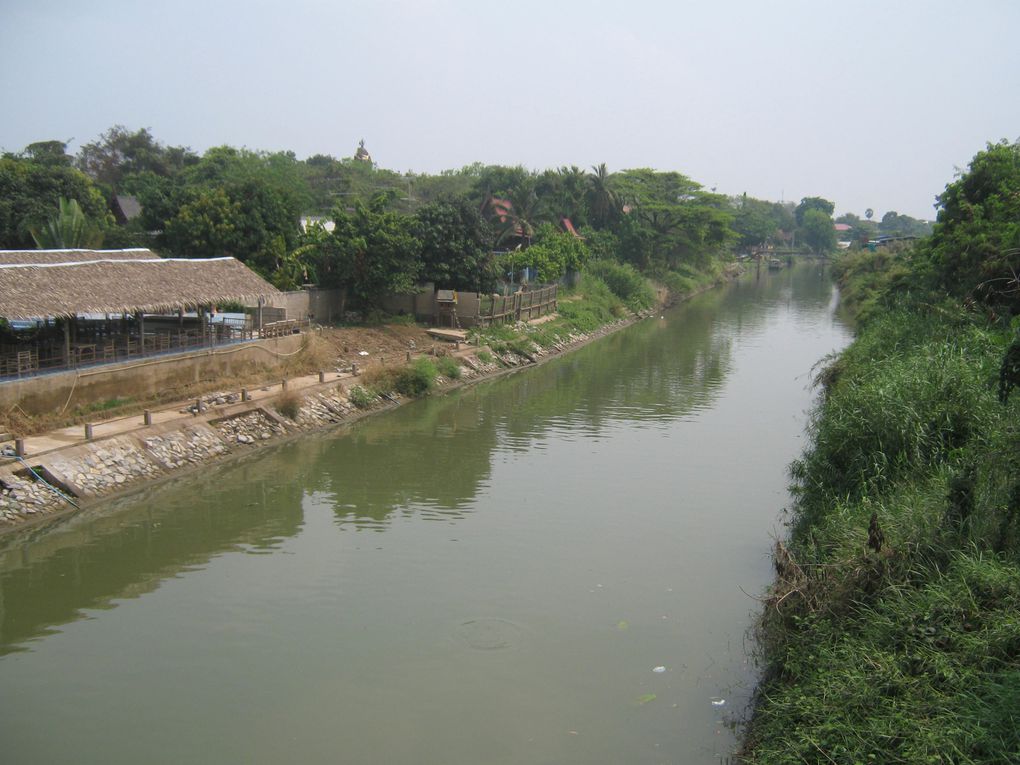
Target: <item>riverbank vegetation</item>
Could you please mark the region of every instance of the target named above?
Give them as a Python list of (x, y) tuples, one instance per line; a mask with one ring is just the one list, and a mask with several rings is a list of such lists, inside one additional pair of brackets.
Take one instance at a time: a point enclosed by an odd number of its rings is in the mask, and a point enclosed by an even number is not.
[[(680, 292), (690, 291), (707, 273), (713, 279), (721, 265), (755, 248), (807, 246), (822, 254), (834, 249), (833, 203), (816, 196), (797, 204), (718, 194), (681, 173), (638, 168), (611, 172), (603, 163), (587, 169), (572, 166), (538, 171), (516, 166), (474, 164), (436, 174), (400, 173), (380, 167), (362, 145), (351, 158), (317, 155), (301, 160), (289, 151), (264, 152), (219, 145), (200, 155), (185, 147), (163, 145), (146, 129), (133, 131), (117, 125), (72, 155), (61, 141), (40, 141), (0, 157), (0, 248), (29, 249), (42, 242), (48, 247), (148, 247), (165, 256), (189, 258), (234, 256), (284, 290), (308, 284), (346, 288), (351, 306), (367, 317), (386, 295), (414, 290), (418, 284), (432, 282), (437, 288), (491, 292), (503, 284), (523, 281), (554, 282), (596, 263), (623, 264)], [(599, 264), (599, 276), (622, 287), (621, 274)]]
[(842, 290), (858, 321), (856, 342), (819, 372), (823, 399), (811, 422), (811, 444), (792, 468), (794, 496), (788, 539), (776, 543), (776, 582), (767, 597), (758, 632), (764, 672), (743, 753), (749, 763), (1003, 763), (1020, 761), (1020, 402), (1012, 390), (1020, 378), (1020, 144), (990, 144), (939, 198), (939, 217), (931, 236), (909, 249), (849, 252), (838, 265)]

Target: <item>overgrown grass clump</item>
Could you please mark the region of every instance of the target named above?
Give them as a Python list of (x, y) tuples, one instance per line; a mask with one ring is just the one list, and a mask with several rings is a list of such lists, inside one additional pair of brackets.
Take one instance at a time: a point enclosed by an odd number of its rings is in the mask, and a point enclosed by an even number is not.
[(657, 272), (653, 274), (654, 279), (664, 285), (673, 296), (680, 297), (685, 297), (700, 291), (718, 282), (723, 275), (725, 264), (721, 261), (712, 261), (697, 267), (690, 264), (680, 264), (674, 269)]
[(825, 373), (825, 400), (812, 421), (812, 445), (792, 468), (795, 497), (789, 543), (777, 545), (777, 581), (767, 603), (758, 632), (766, 673), (746, 741), (748, 763), (838, 762), (843, 763), (1020, 763), (1020, 404), (998, 402), (997, 376), (1011, 333), (949, 304), (918, 303), (903, 309), (872, 313), (853, 345)]
[(298, 419), (303, 401), (302, 397), (296, 391), (287, 391), (279, 396), (276, 400), (275, 407), (279, 413), (295, 422)]
[(643, 276), (631, 264), (624, 264), (611, 260), (601, 260), (589, 264), (585, 270), (588, 275), (602, 281), (609, 289), (615, 295), (630, 309), (636, 312), (650, 307), (654, 303), (655, 295), (647, 279)]
[(577, 300), (561, 300), (558, 305), (558, 311), (567, 329), (583, 332), (591, 332), (628, 314), (627, 306), (610, 288), (603, 280), (586, 273), (582, 278), (577, 291), (584, 297)]
[(972, 551), (952, 553), (937, 566), (923, 566), (900, 582), (889, 582), (867, 599), (859, 598), (843, 604), (843, 608), (804, 614), (788, 628), (791, 634), (777, 663), (777, 675), (763, 685), (764, 697), (750, 734), (750, 763), (1007, 763), (1020, 761), (1020, 672), (1017, 659), (1020, 637), (1020, 571), (997, 557)]
[(439, 373), (435, 364), (429, 358), (418, 358), (411, 365), (400, 370), (395, 377), (394, 384), (394, 389), (401, 394), (410, 397), (418, 398), (428, 395), (434, 387), (436, 379)]
[(437, 359), (435, 365), (439, 374), (448, 379), (454, 380), (460, 378), (461, 374), (461, 367), (457, 359), (451, 356), (444, 356)]
[(376, 397), (374, 393), (360, 385), (355, 385), (350, 388), (347, 393), (348, 401), (358, 409), (363, 410), (370, 408), (375, 401)]
[(408, 397), (417, 398), (428, 395), (434, 387), (439, 373), (435, 363), (430, 358), (420, 357), (408, 366), (374, 367), (366, 371), (362, 378), (367, 392), (378, 395), (396, 392)]
[(79, 406), (75, 408), (75, 415), (79, 417), (99, 413), (109, 414), (115, 412), (135, 403), (134, 399), (130, 397), (114, 397), (109, 399), (94, 402), (83, 406)]

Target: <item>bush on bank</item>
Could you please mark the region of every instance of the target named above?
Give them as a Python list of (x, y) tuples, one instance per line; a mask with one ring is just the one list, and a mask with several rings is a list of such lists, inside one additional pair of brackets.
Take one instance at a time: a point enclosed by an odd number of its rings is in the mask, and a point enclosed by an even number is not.
[[(998, 400), (999, 373), (1014, 332), (952, 302), (918, 295), (904, 307), (884, 288), (853, 344), (823, 372), (824, 402), (811, 420), (811, 445), (792, 467), (794, 501), (789, 542), (777, 546), (777, 579), (763, 614), (758, 635), (765, 671), (755, 712), (748, 728), (745, 755), (750, 763), (838, 762), (927, 763), (1002, 763), (1020, 760), (1020, 404)], [(889, 284), (901, 277), (887, 272), (880, 278)]]
[(1020, 414), (1017, 402), (998, 402), (997, 375), (1011, 333), (957, 309), (917, 305), (868, 322), (829, 378), (824, 402), (811, 423), (812, 445), (792, 468), (796, 501), (788, 544), (777, 547), (777, 578), (758, 632), (766, 671), (746, 742), (747, 762), (1003, 763), (1020, 761)]

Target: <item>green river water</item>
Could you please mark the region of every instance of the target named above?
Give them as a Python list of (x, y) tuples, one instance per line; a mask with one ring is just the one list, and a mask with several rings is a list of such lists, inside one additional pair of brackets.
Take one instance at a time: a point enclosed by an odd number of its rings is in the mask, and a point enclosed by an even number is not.
[(771, 572), (769, 553), (788, 500), (786, 467), (804, 445), (812, 365), (850, 339), (834, 312), (835, 294), (823, 266), (808, 263), (778, 272), (753, 274), (545, 365), (282, 445), (117, 500), (51, 526), (0, 539), (0, 763), (716, 763), (728, 760), (755, 679), (748, 630)]

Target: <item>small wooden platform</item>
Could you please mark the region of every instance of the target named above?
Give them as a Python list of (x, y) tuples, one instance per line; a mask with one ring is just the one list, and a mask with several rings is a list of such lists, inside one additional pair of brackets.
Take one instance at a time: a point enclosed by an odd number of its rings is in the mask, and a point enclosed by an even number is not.
[(446, 328), (432, 328), (426, 330), (427, 334), (438, 339), (450, 342), (464, 342), (467, 338), (467, 332), (463, 330), (450, 329)]

